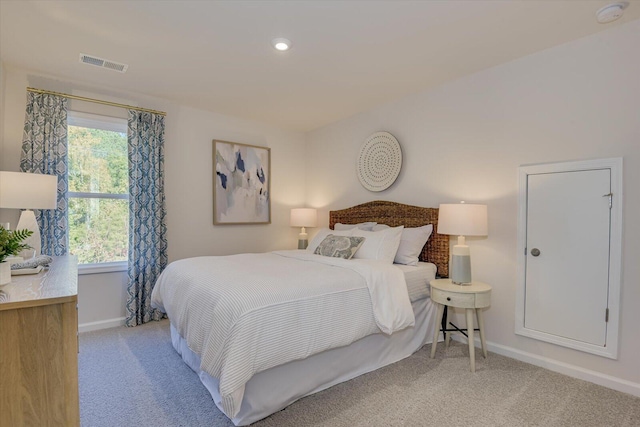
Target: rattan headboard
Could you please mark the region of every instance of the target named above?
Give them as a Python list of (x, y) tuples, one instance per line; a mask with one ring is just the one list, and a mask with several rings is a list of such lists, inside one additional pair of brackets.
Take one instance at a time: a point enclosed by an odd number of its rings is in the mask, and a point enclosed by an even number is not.
[(333, 229), (336, 223), (352, 224), (356, 223), (374, 221), (380, 224), (384, 224), (394, 227), (402, 225), (406, 227), (417, 227), (433, 223), (434, 229), (432, 234), (419, 257), (421, 261), (431, 262), (437, 266), (437, 274), (441, 277), (448, 277), (449, 263), (449, 236), (437, 234), (438, 208), (426, 208), (385, 201), (373, 201), (345, 209), (329, 212), (330, 229)]

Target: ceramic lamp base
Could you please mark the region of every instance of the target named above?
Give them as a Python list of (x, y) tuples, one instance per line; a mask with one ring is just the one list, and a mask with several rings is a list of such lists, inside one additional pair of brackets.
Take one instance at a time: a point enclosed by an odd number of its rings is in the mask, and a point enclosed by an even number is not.
[(459, 240), (459, 244), (454, 246), (452, 253), (451, 274), (451, 279), (454, 284), (469, 284), (471, 281), (471, 268), (469, 247), (465, 243), (460, 244), (460, 238)]
[(306, 249), (308, 245), (308, 235), (306, 232), (305, 226), (301, 228), (301, 233), (299, 233), (298, 248), (299, 249)]
[(20, 256), (24, 257), (25, 259), (40, 255), (41, 251), (41, 236), (38, 224), (33, 210), (24, 210), (21, 214), (16, 230), (29, 229), (34, 233), (22, 242), (33, 248), (25, 250), (20, 253)]
[(458, 284), (469, 284), (471, 281), (471, 271), (470, 256), (464, 256), (452, 255), (452, 270), (451, 279), (453, 283)]

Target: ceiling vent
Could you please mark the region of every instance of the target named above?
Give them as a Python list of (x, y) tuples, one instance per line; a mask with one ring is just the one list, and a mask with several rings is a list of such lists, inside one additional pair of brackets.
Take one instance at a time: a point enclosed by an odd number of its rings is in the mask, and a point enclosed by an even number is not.
[(100, 67), (109, 69), (123, 73), (128, 69), (128, 65), (105, 59), (97, 57), (84, 54), (80, 54), (80, 62), (83, 63)]

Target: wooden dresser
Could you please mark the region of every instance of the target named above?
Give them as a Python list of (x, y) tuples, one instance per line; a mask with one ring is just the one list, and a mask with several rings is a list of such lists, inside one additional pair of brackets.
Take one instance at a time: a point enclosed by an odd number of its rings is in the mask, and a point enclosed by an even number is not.
[(79, 426), (77, 307), (77, 258), (73, 256), (55, 257), (51, 267), (36, 275), (12, 276), (12, 282), (0, 288), (0, 427), (40, 426)]

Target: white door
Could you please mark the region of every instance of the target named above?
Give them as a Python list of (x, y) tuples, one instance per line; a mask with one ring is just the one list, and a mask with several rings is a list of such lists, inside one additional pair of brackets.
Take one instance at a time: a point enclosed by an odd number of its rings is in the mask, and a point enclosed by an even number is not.
[(590, 170), (533, 174), (527, 175), (525, 266), (525, 291), (524, 328), (598, 346), (605, 346), (607, 335), (606, 311), (608, 302), (609, 283), (611, 203), (611, 169), (594, 169)]

